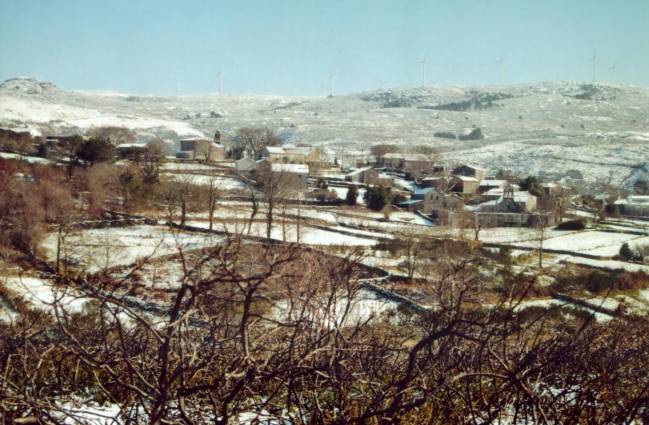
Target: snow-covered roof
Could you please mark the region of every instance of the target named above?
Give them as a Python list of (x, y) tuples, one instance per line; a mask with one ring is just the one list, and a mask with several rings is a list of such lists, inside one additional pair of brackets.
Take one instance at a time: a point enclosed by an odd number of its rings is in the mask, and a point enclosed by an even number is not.
[(464, 182), (478, 182), (477, 178), (465, 176), (459, 175), (454, 176)]
[(211, 141), (210, 139), (202, 137), (194, 137), (190, 138), (185, 138), (180, 140), (180, 142), (198, 141)]
[(500, 198), (499, 200), (493, 200), (481, 203), (477, 205), (466, 205), (465, 204), (464, 209), (470, 211), (480, 211), (484, 209), (486, 207), (492, 207), (497, 205), (501, 202)]
[(275, 163), (271, 163), (271, 172), (281, 172), (301, 174), (308, 174), (309, 170), (308, 165), (304, 164), (291, 164)]
[(350, 176), (357, 175), (372, 169), (371, 165), (370, 167), (365, 167), (354, 170), (348, 173), (347, 176)]
[[(516, 202), (522, 202), (526, 203), (530, 201), (531, 199), (536, 198), (536, 197), (528, 192), (520, 191), (518, 191), (513, 193), (513, 200)], [(499, 202), (502, 202), (504, 198), (502, 195), (499, 199)]]
[(281, 154), (285, 153), (285, 151), (283, 147), (275, 146), (268, 146), (265, 148), (268, 153), (273, 154)]
[(421, 203), (423, 203), (423, 200), (421, 199), (410, 199), (412, 200), (403, 201), (398, 204), (401, 205), (413, 205)]
[(643, 195), (629, 195), (626, 199), (622, 199), (615, 201), (616, 206), (617, 205), (648, 205), (649, 203), (649, 196)]
[(145, 143), (124, 143), (126, 144), (121, 144), (117, 146), (116, 145), (116, 149), (120, 149), (137, 148), (144, 148), (148, 145)]
[(485, 179), (480, 182), (480, 186), (485, 186), (499, 188), (503, 188), (507, 185), (507, 180), (491, 179)]
[[(535, 196), (526, 191), (514, 191), (513, 194), (514, 200), (517, 202), (528, 202), (531, 198), (535, 198)], [(501, 201), (505, 191), (501, 188), (495, 188), (487, 191), (484, 195), (493, 196), (498, 196)]]
[(403, 156), (404, 160), (409, 161), (428, 161), (430, 160), (427, 156), (423, 154), (419, 154), (407, 153), (408, 154), (403, 154)]
[(418, 188), (412, 193), (415, 195), (425, 195), (425, 194), (434, 190), (434, 188), (428, 187), (426, 188)]

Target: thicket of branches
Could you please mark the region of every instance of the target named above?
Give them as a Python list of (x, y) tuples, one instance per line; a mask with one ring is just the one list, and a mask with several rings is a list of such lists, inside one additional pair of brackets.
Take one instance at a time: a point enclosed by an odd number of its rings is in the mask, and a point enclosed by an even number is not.
[[(98, 214), (118, 198), (121, 209), (140, 201), (165, 210), (171, 222), (191, 209), (209, 206), (211, 216), (218, 194), (215, 187), (197, 191), (183, 181), (172, 184), (148, 183), (141, 168), (131, 168), (129, 178), (102, 164), (68, 173), (63, 170), (0, 163), (0, 209), (0, 229), (3, 243), (29, 255), (33, 265), (53, 278), (60, 295), (47, 311), (30, 310), (19, 298), (8, 298), (21, 313), (13, 320), (0, 322), (0, 415), (5, 423), (60, 423), (83, 419), (67, 402), (110, 403), (121, 408), (121, 421), (133, 423), (237, 423), (244, 417), (277, 418), (288, 423), (360, 424), (537, 423), (648, 423), (649, 417), (649, 325), (645, 317), (622, 315), (603, 325), (589, 315), (573, 311), (568, 321), (565, 311), (537, 308), (519, 309), (519, 302), (535, 289), (533, 280), (515, 279), (502, 289), (497, 305), (482, 308), (479, 295), (486, 285), (474, 257), (465, 250), (427, 249), (415, 235), (404, 236), (407, 272), (411, 277), (418, 273), (417, 260), (422, 254), (430, 258), (425, 290), (435, 299), (431, 311), (405, 308), (373, 320), (359, 317), (353, 308), (374, 272), (362, 266), (356, 251), (339, 258), (293, 244), (251, 243), (243, 235), (229, 235), (217, 246), (188, 253), (179, 247), (172, 259), (182, 271), (162, 297), (137, 301), (132, 294), (149, 290), (138, 283), (146, 259), (129, 269), (88, 274), (86, 270), (66, 268), (64, 273), (37, 259), (38, 230), (49, 224), (60, 228), (79, 218)], [(269, 230), (286, 186), (267, 178), (260, 194)], [(80, 297), (87, 301), (82, 312), (68, 308), (69, 297)], [(17, 172), (31, 179), (17, 182)]]
[(236, 423), (245, 415), (282, 418), (293, 423), (624, 423), (649, 420), (649, 371), (649, 328), (645, 319), (622, 317), (602, 326), (583, 313), (568, 321), (555, 312), (536, 309), (515, 312), (519, 297), (533, 284), (519, 283), (516, 296), (505, 294), (497, 308), (484, 310), (475, 305), (482, 282), (470, 259), (443, 258), (436, 265), (437, 277), (429, 282), (438, 304), (432, 312), (414, 313), (405, 310), (381, 320), (358, 320), (352, 308), (367, 275), (353, 252), (341, 259), (289, 245), (245, 244), (234, 235), (217, 247), (190, 253), (178, 251), (183, 276), (160, 310), (145, 311), (128, 303), (128, 290), (140, 265), (117, 280), (105, 274), (57, 276), (61, 289), (70, 288), (91, 302), (83, 313), (70, 313), (62, 302), (52, 304), (53, 316), (31, 312), (10, 324), (3, 324), (0, 334), (0, 411), (7, 422), (25, 420), (59, 422), (75, 415), (60, 401), (72, 396), (81, 400), (112, 403), (121, 407), (123, 420), (152, 423)]

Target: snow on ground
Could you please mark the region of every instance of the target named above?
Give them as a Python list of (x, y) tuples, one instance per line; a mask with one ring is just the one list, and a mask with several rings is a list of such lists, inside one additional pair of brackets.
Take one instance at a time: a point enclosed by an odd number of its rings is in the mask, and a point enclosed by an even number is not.
[(216, 187), (222, 190), (249, 190), (251, 187), (243, 182), (233, 177), (221, 176), (194, 175), (190, 174), (170, 174), (165, 173), (162, 177), (164, 180), (174, 181), (196, 185), (201, 185), (206, 186), (210, 184), (210, 181), (213, 181)]
[(381, 172), (379, 176), (387, 178), (392, 178), (394, 182), (394, 184), (402, 189), (412, 192), (416, 191), (418, 188), (414, 181), (411, 181), (398, 177), (382, 173)]
[[(298, 239), (298, 230), (295, 223), (286, 223), (285, 233), (282, 224), (281, 219), (278, 215), (271, 230), (271, 239), (293, 243), (298, 242), (311, 245), (359, 246), (371, 246), (377, 244), (378, 240), (365, 237), (353, 236), (311, 227), (304, 225), (300, 227)], [(214, 226), (215, 230), (247, 235), (248, 233), (245, 222), (229, 223), (220, 222)], [(251, 224), (249, 236), (266, 237), (266, 223), (256, 221)], [(203, 221), (199, 222), (193, 221), (189, 221), (188, 225), (197, 227), (208, 228), (209, 224)]]
[[(624, 242), (643, 241), (640, 236), (624, 233), (619, 233), (590, 230), (571, 232), (548, 229), (544, 233), (543, 248), (547, 249), (562, 250), (593, 255), (611, 257), (618, 254), (621, 246)], [(509, 244), (534, 248), (539, 248), (540, 234), (539, 229), (527, 228), (490, 228), (480, 231), (480, 241), (485, 242)], [(645, 241), (649, 244), (649, 238)]]
[[(138, 277), (137, 284), (150, 289), (172, 290), (179, 288), (184, 276), (183, 266), (181, 261), (151, 261), (138, 269)], [(124, 279), (131, 270), (126, 270), (115, 274), (115, 279)]]
[[(78, 262), (89, 272), (96, 272), (110, 267), (134, 264), (139, 258), (154, 257), (177, 253), (178, 249), (189, 250), (212, 246), (223, 240), (220, 236), (177, 231), (163, 227), (144, 226), (92, 229), (80, 231), (67, 236), (62, 250), (62, 256)], [(50, 261), (56, 259), (57, 233), (51, 233), (44, 239), (43, 246)]]
[(306, 228), (302, 233), (300, 240), (304, 243), (314, 245), (331, 245), (354, 246), (371, 246), (376, 244), (377, 240), (341, 234), (320, 229)]
[(121, 410), (118, 405), (109, 403), (103, 406), (87, 403), (79, 404), (71, 402), (59, 403), (60, 410), (52, 412), (53, 416), (59, 418), (63, 424), (76, 425), (82, 424), (85, 425), (114, 425), (127, 423), (121, 415)]
[[(350, 188), (348, 187), (339, 187), (329, 186), (329, 190), (334, 190), (336, 193), (338, 198), (341, 199), (345, 200), (347, 196), (347, 194)], [(359, 188), (358, 191), (357, 203), (361, 205), (365, 204), (364, 200), (364, 196), (366, 191), (367, 190), (363, 188)]]
[[(381, 298), (371, 291), (363, 289), (356, 293), (355, 297), (350, 301), (346, 295), (342, 294), (330, 308), (328, 305), (329, 299), (323, 299), (321, 304), (313, 301), (310, 305), (310, 313), (313, 314), (313, 318), (320, 318), (324, 321), (323, 325), (330, 327), (339, 326), (352, 326), (374, 320), (378, 318), (385, 313), (396, 310), (400, 303), (382, 298)], [(286, 318), (293, 321), (298, 317), (292, 317), (287, 301), (278, 302), (270, 315), (276, 320), (282, 320)], [(294, 309), (293, 312), (300, 312), (300, 308)]]
[[(338, 224), (337, 214), (338, 215), (336, 210), (327, 211), (325, 210), (314, 208), (304, 208), (300, 210), (300, 215), (303, 217), (320, 220), (324, 221), (330, 224)], [(291, 212), (295, 215), (297, 211), (296, 209), (295, 212)]]
[(55, 301), (60, 304), (67, 312), (80, 312), (88, 300), (75, 295), (72, 290), (57, 287), (50, 281), (42, 278), (22, 276), (12, 276), (4, 279), (0, 278), (7, 288), (20, 296), (33, 307), (42, 310), (49, 310)]
[(0, 152), (0, 158), (6, 159), (17, 160), (23, 160), (29, 163), (46, 164), (51, 164), (51, 161), (45, 158), (38, 157), (34, 156), (26, 156), (14, 153)]
[[(348, 165), (364, 156), (371, 144), (388, 143), (409, 146), (420, 144), (436, 147), (444, 160), (463, 162), (469, 158), (478, 165), (487, 166), (494, 172), (499, 169), (509, 169), (526, 174), (540, 175), (557, 181), (566, 177), (584, 187), (597, 180), (620, 183), (636, 170), (639, 160), (647, 157), (647, 110), (649, 91), (645, 88), (602, 85), (602, 90), (616, 93), (606, 101), (584, 100), (572, 101), (568, 96), (577, 92), (579, 82), (561, 82), (483, 87), (390, 88), (378, 91), (337, 96), (333, 98), (244, 95), (201, 95), (191, 96), (111, 95), (71, 92), (53, 87), (34, 91), (34, 84), (28, 83), (29, 87), (16, 89), (17, 81), (11, 81), (0, 89), (0, 120), (9, 126), (36, 127), (51, 128), (55, 133), (76, 124), (87, 126), (109, 124), (128, 125), (142, 135), (147, 133), (170, 139), (169, 131), (213, 133), (216, 124), (227, 134), (237, 128), (267, 126), (278, 132), (287, 143), (311, 144), (334, 154)], [(481, 92), (502, 91), (513, 97), (499, 101), (498, 107), (463, 112), (420, 110), (419, 106), (469, 100), (468, 92), (474, 90)], [(453, 131), (468, 126), (480, 127), (485, 136), (483, 140), (465, 141), (459, 147), (457, 141), (431, 137), (436, 131)], [(404, 107), (396, 108), (385, 107), (385, 96), (405, 101)], [(209, 118), (213, 112), (221, 115), (217, 122)]]
[(480, 231), (479, 237), (482, 242), (509, 244), (516, 244), (529, 241), (538, 241), (540, 234), (538, 230), (536, 229), (525, 227), (497, 227), (495, 228), (486, 228)]
[(644, 289), (646, 290), (642, 290), (638, 291), (638, 295), (641, 300), (646, 303), (649, 303), (649, 289)]
[(203, 171), (213, 171), (217, 169), (215, 166), (211, 165), (194, 162), (175, 162), (171, 161), (160, 164), (160, 170), (167, 171), (186, 171), (190, 170)]
[(179, 121), (140, 116), (128, 114), (111, 114), (90, 108), (83, 108), (62, 104), (44, 102), (32, 99), (13, 97), (0, 97), (0, 116), (5, 120), (28, 121), (40, 123), (63, 122), (69, 126), (87, 129), (94, 127), (109, 126), (125, 127), (138, 130), (161, 128), (165, 128), (174, 132), (180, 136), (188, 136), (205, 137), (204, 133), (194, 128), (189, 124)]
[[(617, 233), (593, 231), (586, 231), (569, 234), (564, 236), (552, 236), (543, 242), (544, 249), (568, 250), (576, 252), (602, 256), (612, 256), (617, 255), (622, 244), (638, 238), (638, 236), (621, 233)], [(535, 247), (539, 244), (527, 244), (531, 246)]]
[(596, 218), (596, 214), (592, 212), (588, 211), (581, 210), (575, 209), (571, 209), (567, 211), (567, 214), (575, 215), (575, 216), (587, 218)]
[[(533, 300), (524, 300), (517, 304), (515, 311), (521, 311), (527, 308), (534, 307), (548, 308), (568, 306), (592, 313), (597, 321), (602, 322), (608, 321), (613, 318), (607, 314), (597, 312), (582, 306), (572, 304), (562, 300), (552, 299), (535, 299)], [(615, 310), (620, 302), (612, 298), (594, 297), (596, 298), (584, 299), (584, 300), (592, 305)]]
[[(338, 223), (350, 226), (357, 226), (362, 228), (377, 229), (382, 231), (405, 232), (413, 232), (429, 234), (436, 232), (438, 228), (432, 223), (411, 213), (405, 213), (409, 216), (395, 217), (394, 221), (391, 216), (389, 221), (379, 221), (378, 219), (368, 218), (362, 214), (350, 214), (338, 215), (337, 219)], [(422, 220), (426, 221), (426, 224), (422, 223), (418, 222)], [(408, 219), (412, 220), (406, 221)]]
[(556, 261), (561, 262), (567, 262), (575, 264), (614, 270), (622, 269), (631, 272), (641, 272), (649, 273), (649, 265), (640, 264), (614, 260), (601, 260), (565, 255), (556, 256)]
[(343, 232), (356, 234), (362, 236), (366, 236), (376, 238), (393, 239), (394, 235), (387, 233), (352, 228), (344, 226), (336, 226), (330, 228)]
[(418, 224), (428, 226), (435, 226), (433, 222), (424, 218), (417, 214), (411, 212), (403, 211), (397, 211), (390, 214), (390, 221), (396, 221), (400, 222)]

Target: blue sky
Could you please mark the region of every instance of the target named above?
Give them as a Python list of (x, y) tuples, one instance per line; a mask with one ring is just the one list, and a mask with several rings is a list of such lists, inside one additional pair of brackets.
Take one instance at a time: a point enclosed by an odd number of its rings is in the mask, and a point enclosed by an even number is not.
[(597, 79), (632, 84), (649, 86), (649, 0), (393, 0), (273, 0), (200, 1), (196, 0), (0, 0), (0, 80), (21, 75), (38, 77), (68, 89), (102, 89), (137, 93), (188, 94), (216, 92), (219, 86), (217, 74), (222, 69), (224, 92), (299, 95), (322, 95), (329, 91), (328, 75), (335, 73), (334, 91), (339, 94), (391, 86), (421, 85), (421, 59), (427, 59), (427, 84), (487, 84), (500, 82), (500, 58), (504, 59), (502, 78), (506, 83), (558, 80), (592, 80), (592, 56), (597, 55)]

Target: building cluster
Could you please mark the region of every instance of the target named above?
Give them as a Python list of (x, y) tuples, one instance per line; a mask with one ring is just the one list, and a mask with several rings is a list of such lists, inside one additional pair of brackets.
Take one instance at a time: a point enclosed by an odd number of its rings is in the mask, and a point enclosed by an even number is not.
[[(553, 224), (560, 221), (566, 208), (574, 201), (567, 188), (557, 183), (539, 183), (534, 187), (533, 194), (510, 181), (489, 175), (487, 170), (471, 164), (464, 164), (453, 167), (442, 166), (423, 153), (385, 153), (373, 162), (359, 161), (356, 168), (343, 168), (329, 150), (320, 148), (285, 144), (281, 146), (266, 146), (248, 156), (227, 164), (242, 178), (261, 183), (270, 177), (290, 182), (290, 186), (309, 197), (309, 185), (319, 188), (323, 179), (331, 187), (350, 187), (367, 188), (375, 186), (388, 187), (397, 195), (398, 207), (427, 216), (441, 223), (454, 223), (468, 218), (485, 226), (519, 226), (532, 225), (542, 218), (544, 223)], [(633, 194), (624, 198), (605, 195), (590, 197), (588, 202), (580, 196), (585, 209), (589, 207), (597, 212), (640, 218), (649, 218), (649, 196)], [(205, 138), (189, 138), (178, 141), (175, 157), (181, 161), (226, 162), (226, 153), (221, 141), (221, 133), (217, 131), (212, 140)], [(65, 159), (80, 136), (49, 136), (38, 144), (39, 155), (53, 159)], [(135, 160), (147, 147), (144, 142), (118, 145), (116, 149), (119, 158)]]
[[(471, 216), (473, 220), (480, 220), (484, 225), (499, 226), (522, 226), (532, 224), (541, 213), (547, 223), (552, 223), (558, 220), (556, 209), (544, 207), (542, 214), (538, 197), (503, 179), (488, 176), (486, 170), (470, 164), (465, 164), (449, 169), (436, 163), (425, 154), (386, 153), (373, 164), (348, 170), (343, 174), (339, 166), (334, 177), (322, 172), (335, 166), (323, 160), (321, 151), (312, 147), (280, 146), (267, 146), (255, 153), (254, 158), (245, 158), (235, 161), (235, 168), (239, 174), (254, 180), (260, 180), (260, 176), (276, 175), (293, 176), (292, 180), (302, 189), (307, 189), (309, 179), (326, 179), (331, 186), (340, 185), (364, 187), (379, 186), (389, 187), (404, 200), (397, 205), (401, 208), (426, 215), (437, 221), (451, 223)], [(558, 184), (542, 185), (543, 192), (540, 197), (557, 199), (564, 196), (564, 189)]]
[(176, 158), (186, 160), (195, 160), (212, 162), (217, 161), (223, 161), (225, 158), (225, 149), (221, 142), (221, 134), (219, 130), (217, 130), (212, 141), (206, 138), (188, 138), (179, 141), (180, 148), (176, 153)]
[[(498, 226), (522, 226), (532, 224), (539, 214), (544, 214), (546, 220), (554, 224), (559, 218), (554, 209), (539, 210), (538, 196), (532, 194), (509, 181), (488, 176), (487, 171), (479, 167), (466, 164), (447, 170), (443, 167), (430, 164), (426, 175), (416, 180), (409, 200), (400, 203), (401, 207), (428, 215), (440, 222), (450, 223), (468, 219), (480, 221), (481, 225)], [(564, 194), (556, 193), (557, 198)]]
[(270, 175), (290, 182), (290, 186), (297, 190), (306, 190), (308, 185), (308, 178), (317, 174), (323, 169), (332, 166), (324, 159), (320, 150), (309, 146), (301, 146), (286, 145), (282, 146), (267, 146), (254, 153), (253, 158), (245, 157), (235, 161), (233, 165), (239, 174), (251, 180), (262, 180)]

